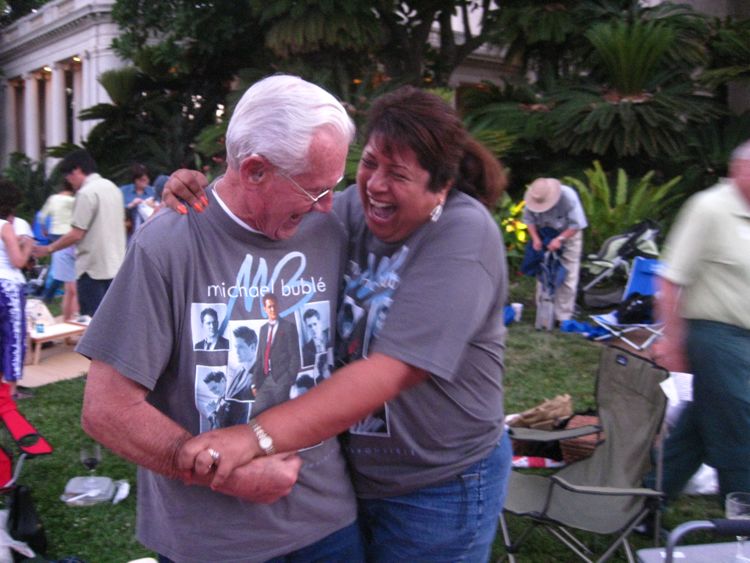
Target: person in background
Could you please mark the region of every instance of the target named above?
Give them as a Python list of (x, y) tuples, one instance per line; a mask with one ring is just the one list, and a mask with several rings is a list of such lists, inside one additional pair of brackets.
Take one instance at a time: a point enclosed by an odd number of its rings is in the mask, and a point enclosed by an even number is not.
[[(554, 293), (554, 317), (558, 324), (572, 318), (574, 313), (583, 244), (582, 230), (589, 226), (577, 192), (573, 188), (561, 184), (556, 178), (538, 178), (529, 185), (524, 197), (526, 203), (523, 213), (523, 222), (527, 225), (533, 249), (538, 252), (545, 250), (560, 253), (560, 261), (566, 272), (564, 280)], [(537, 281), (536, 298), (538, 305), (542, 291), (541, 284)]]
[(750, 140), (734, 149), (729, 166), (730, 177), (710, 188), (693, 196), (685, 203), (669, 233), (663, 254), (656, 303), (659, 318), (664, 322), (663, 336), (654, 343), (655, 360), (671, 371), (693, 373), (693, 398), (680, 414), (664, 445), (663, 489), (670, 499), (675, 499), (703, 462), (717, 469), (721, 497), (733, 491), (750, 491), (750, 251)]
[(0, 345), (1, 361), (0, 368), (3, 380), (9, 384), (12, 398), (19, 398), (17, 382), (22, 378), (26, 344), (25, 294), (24, 296), (25, 278), (21, 270), (30, 258), (33, 246), (33, 239), (29, 236), (17, 236), (13, 226), (13, 222), (15, 211), (22, 201), (22, 195), (19, 189), (7, 179), (0, 177)]
[(81, 315), (93, 316), (124, 259), (126, 243), (122, 192), (112, 182), (101, 177), (97, 172), (96, 163), (88, 152), (82, 149), (70, 153), (59, 163), (58, 168), (66, 181), (71, 185), (76, 194), (70, 231), (51, 244), (35, 247), (35, 256), (45, 256), (76, 244), (76, 259), (77, 291)]
[[(455, 111), (435, 95), (407, 86), (376, 100), (369, 111), (364, 148), (357, 172), (357, 183), (336, 197), (333, 210), (348, 230), (350, 241), (343, 296), (339, 322), (345, 341), (338, 359), (340, 367), (331, 377), (294, 399), (260, 413), (251, 423), (201, 434), (185, 444), (179, 455), (182, 467), (213, 477), (215, 486), (231, 475), (234, 466), (275, 451), (294, 451), (349, 429), (343, 439), (358, 497), (369, 561), (487, 561), (494, 536), (512, 460), (510, 441), (504, 430), (502, 377), (505, 334), (503, 307), (507, 293), (507, 270), (500, 231), (484, 205), (493, 207), (506, 183), (500, 164), (489, 151), (469, 136)], [(360, 319), (374, 318), (387, 302), (379, 331), (369, 331), (373, 342), (362, 343), (361, 331), (350, 329), (353, 306), (367, 312)], [(195, 175), (185, 171), (176, 173), (175, 185), (189, 186)], [(219, 463), (211, 465), (207, 448), (221, 453)], [(196, 196), (183, 191), (177, 195), (191, 203)]]
[(169, 176), (161, 174), (155, 179), (153, 184), (154, 190), (155, 195), (153, 201), (153, 205), (154, 211), (158, 211), (162, 205), (162, 195), (165, 185), (169, 178)]
[(136, 163), (132, 165), (130, 170), (131, 174), (132, 183), (121, 186), (126, 215), (126, 219), (128, 226), (128, 241), (132, 235), (149, 216), (153, 212), (153, 208), (156, 195), (155, 190), (150, 184), (150, 180), (146, 166)]
[[(238, 468), (221, 486), (209, 487), (211, 478), (177, 467), (179, 446), (201, 430), (202, 408), (198, 399), (206, 370), (228, 373), (235, 365), (229, 351), (194, 350), (199, 324), (191, 318), (214, 302), (228, 328), (248, 327), (235, 333), (237, 360), (249, 368), (259, 345), (253, 335), (271, 316), (260, 300), (276, 288), (279, 292), (273, 316), (296, 325), (307, 300), (299, 295), (303, 279), (307, 294), (333, 315), (341, 280), (341, 262), (346, 241), (342, 225), (329, 213), (332, 203), (332, 189), (343, 175), (348, 147), (354, 136), (354, 125), (341, 104), (328, 92), (295, 76), (274, 75), (249, 87), (235, 108), (225, 136), (229, 167), (206, 194), (211, 202), (204, 213), (184, 217), (172, 212), (160, 212), (144, 224), (134, 236), (125, 263), (77, 350), (92, 359), (84, 395), (82, 422), (84, 430), (104, 445), (138, 465), (138, 540), (168, 561), (189, 562), (334, 561), (355, 563), (363, 560), (361, 536), (356, 521), (356, 500), (339, 442), (332, 438), (297, 454), (273, 455)], [(224, 395), (249, 390), (250, 376), (236, 372)], [(247, 427), (254, 403), (243, 409), (240, 427)], [(221, 452), (211, 451), (215, 463), (221, 463)]]
[[(78, 304), (76, 284), (75, 259), (75, 246), (70, 246), (54, 253), (51, 257), (50, 276), (52, 280), (45, 288), (42, 299), (47, 303), (51, 302), (60, 287), (64, 287), (62, 303), (62, 314), (65, 321), (76, 318), (78, 314)], [(66, 182), (64, 182), (59, 192), (48, 197), (41, 210), (40, 216), (44, 221), (49, 220), (49, 227), (47, 235), (50, 242), (54, 242), (70, 231), (75, 199), (73, 188)]]

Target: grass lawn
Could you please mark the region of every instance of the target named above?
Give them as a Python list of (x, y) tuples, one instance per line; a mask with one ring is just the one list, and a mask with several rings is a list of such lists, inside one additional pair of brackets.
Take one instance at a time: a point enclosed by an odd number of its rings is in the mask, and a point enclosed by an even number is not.
[[(153, 554), (141, 547), (134, 538), (135, 516), (135, 467), (105, 450), (97, 474), (131, 481), (131, 495), (118, 505), (103, 504), (90, 507), (69, 507), (59, 500), (66, 483), (73, 476), (86, 474), (79, 460), (79, 449), (85, 439), (79, 421), (84, 381), (80, 378), (37, 388), (33, 398), (18, 402), (21, 410), (53, 445), (56, 451), (50, 456), (27, 461), (19, 482), (31, 486), (38, 510), (46, 527), (49, 542), (48, 559), (60, 559), (66, 556), (75, 556), (90, 563), (119, 563)], [(554, 332), (540, 332), (533, 329), (534, 312), (528, 280), (515, 280), (511, 287), (511, 300), (525, 302), (523, 322), (509, 326), (506, 382), (506, 412), (518, 412), (557, 394), (567, 392), (573, 396), (575, 410), (583, 410), (594, 405), (593, 389), (599, 346), (579, 336)], [(721, 517), (722, 511), (716, 497), (683, 497), (666, 514), (666, 526), (671, 528), (686, 520)], [(536, 531), (519, 556), (520, 561), (539, 562), (573, 561), (572, 554)], [(500, 558), (503, 553), (502, 541), (497, 540), (492, 559)], [(650, 546), (645, 539), (637, 538), (635, 542), (636, 549)], [(708, 536), (691, 536), (691, 541), (711, 541)]]

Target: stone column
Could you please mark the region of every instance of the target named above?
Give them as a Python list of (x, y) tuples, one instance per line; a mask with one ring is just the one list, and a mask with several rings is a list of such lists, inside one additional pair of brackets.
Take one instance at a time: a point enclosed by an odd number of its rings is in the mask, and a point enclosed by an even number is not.
[(34, 161), (38, 161), (40, 157), (39, 114), (38, 85), (37, 78), (35, 74), (24, 75), (24, 145), (23, 150), (28, 157)]
[(83, 134), (82, 121), (79, 120), (78, 115), (85, 106), (83, 104), (83, 65), (75, 65), (72, 70), (73, 74), (73, 129), (73, 143), (80, 144), (84, 137)]
[[(16, 84), (12, 81), (6, 81), (4, 85), (5, 124), (4, 131), (4, 147), (3, 154), (8, 155), (19, 150), (17, 130), (18, 123), (17, 114), (18, 109), (16, 102)], [(4, 164), (7, 164), (7, 159)]]
[[(82, 57), (82, 91), (81, 104), (79, 112), (96, 104), (98, 96), (97, 95), (98, 84), (96, 78), (96, 59), (95, 55), (92, 51), (87, 50)], [(87, 138), (90, 131), (96, 124), (95, 120), (80, 121), (82, 138)]]
[(62, 144), (67, 139), (66, 122), (66, 108), (65, 75), (66, 66), (60, 63), (57, 63), (52, 66), (52, 70), (49, 93), (49, 100), (50, 114), (47, 123), (47, 143), (50, 147)]

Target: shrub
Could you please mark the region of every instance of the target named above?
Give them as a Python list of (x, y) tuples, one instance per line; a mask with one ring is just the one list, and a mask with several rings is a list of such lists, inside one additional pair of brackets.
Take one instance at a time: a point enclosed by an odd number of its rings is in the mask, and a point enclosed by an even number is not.
[(589, 224), (585, 240), (586, 252), (594, 252), (599, 249), (605, 240), (611, 236), (621, 233), (631, 226), (646, 219), (661, 220), (665, 211), (675, 202), (676, 196), (673, 189), (681, 180), (680, 175), (658, 186), (651, 182), (655, 172), (650, 171), (638, 180), (631, 180), (623, 169), (618, 169), (614, 185), (611, 184), (607, 174), (598, 161), (594, 161), (592, 168), (585, 170), (586, 182), (570, 176), (563, 178), (563, 182), (577, 189)]

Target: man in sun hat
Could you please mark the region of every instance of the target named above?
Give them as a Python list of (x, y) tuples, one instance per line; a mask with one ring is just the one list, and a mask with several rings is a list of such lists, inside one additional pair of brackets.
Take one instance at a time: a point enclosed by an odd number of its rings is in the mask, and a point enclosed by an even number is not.
[[(574, 311), (583, 242), (582, 231), (588, 224), (578, 194), (573, 188), (561, 184), (556, 178), (538, 178), (529, 185), (524, 197), (526, 203), (523, 214), (523, 222), (527, 225), (533, 247), (536, 252), (544, 250), (559, 251), (561, 264), (567, 271), (564, 281), (556, 290), (554, 296), (554, 315), (557, 322), (571, 319)], [(538, 304), (541, 294), (541, 288), (538, 282), (536, 294)]]

